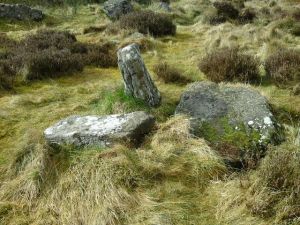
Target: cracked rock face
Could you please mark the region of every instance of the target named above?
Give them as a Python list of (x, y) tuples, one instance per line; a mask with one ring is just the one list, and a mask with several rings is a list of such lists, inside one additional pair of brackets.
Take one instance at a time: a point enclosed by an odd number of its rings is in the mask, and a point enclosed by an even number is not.
[[(222, 133), (222, 126), (226, 126), (225, 122), (234, 129), (239, 130), (241, 124), (243, 125), (247, 132), (256, 131), (259, 135), (258, 144), (278, 143), (282, 138), (278, 129), (280, 125), (276, 123), (275, 119), (270, 110), (269, 105), (265, 97), (259, 94), (258, 92), (248, 88), (242, 87), (224, 85), (220, 85), (210, 82), (198, 82), (191, 84), (181, 97), (180, 102), (176, 110), (176, 114), (185, 114), (189, 115), (191, 119), (192, 133), (198, 136), (200, 135), (199, 130), (204, 123), (212, 124), (211, 125), (219, 128)], [(223, 124), (220, 124), (220, 119)]]
[(160, 93), (152, 80), (150, 75), (145, 65), (141, 55), (137, 44), (132, 44), (123, 48), (118, 51), (118, 65), (122, 75), (124, 81), (125, 89), (126, 94), (127, 94), (144, 101), (151, 107), (155, 107), (159, 106), (161, 101), (161, 97)]
[(154, 125), (155, 121), (154, 117), (145, 112), (140, 111), (127, 114), (121, 114), (105, 116), (72, 116), (62, 120), (51, 127), (47, 128), (44, 132), (45, 138), (49, 144), (53, 146), (66, 145), (72, 145), (80, 147), (89, 145), (103, 147), (111, 146), (116, 143), (126, 141), (134, 144), (138, 144), (146, 134), (150, 132)]
[(125, 0), (109, 0), (105, 2), (103, 6), (103, 10), (108, 17), (112, 20), (118, 20), (121, 16), (131, 12), (133, 11), (133, 7), (130, 2), (131, 1)]
[(39, 21), (43, 19), (44, 18), (44, 14), (43, 13), (41, 10), (34, 9), (22, 4), (8, 4), (0, 3), (0, 18), (16, 19), (21, 20), (30, 20)]

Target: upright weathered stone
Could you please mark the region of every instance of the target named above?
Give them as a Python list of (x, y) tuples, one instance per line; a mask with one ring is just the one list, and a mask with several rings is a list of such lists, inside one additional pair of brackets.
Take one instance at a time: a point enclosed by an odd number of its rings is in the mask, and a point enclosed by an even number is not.
[(44, 131), (44, 135), (48, 143), (53, 146), (66, 145), (64, 144), (71, 145), (80, 146), (93, 145), (102, 147), (111, 146), (116, 143), (126, 141), (136, 144), (139, 144), (145, 134), (149, 133), (154, 125), (155, 120), (153, 116), (145, 112), (140, 111), (127, 114), (121, 114), (105, 116), (72, 116), (62, 120), (53, 126), (48, 128)]
[(0, 18), (16, 19), (21, 20), (30, 20), (39, 21), (43, 19), (44, 18), (44, 14), (43, 13), (41, 10), (34, 9), (22, 4), (8, 4), (0, 3)]
[(154, 107), (159, 106), (161, 99), (160, 93), (151, 78), (149, 72), (148, 72), (140, 53), (139, 48), (137, 44), (132, 44), (123, 48), (118, 51), (118, 64), (122, 74), (125, 86), (125, 90), (126, 94), (131, 95), (139, 99), (143, 100), (150, 106)]
[(103, 10), (108, 17), (113, 20), (117, 20), (118, 19), (123, 15), (129, 13), (133, 11), (133, 7), (130, 2), (131, 1), (125, 0), (109, 0), (105, 2), (103, 6)]

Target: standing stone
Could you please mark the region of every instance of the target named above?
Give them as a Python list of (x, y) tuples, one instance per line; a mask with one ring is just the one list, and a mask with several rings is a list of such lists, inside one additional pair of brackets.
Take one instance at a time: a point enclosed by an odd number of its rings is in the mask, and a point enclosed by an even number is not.
[(144, 100), (150, 107), (155, 107), (160, 105), (161, 97), (159, 92), (157, 88), (153, 82), (148, 71), (140, 54), (139, 48), (137, 44), (132, 44), (123, 48), (118, 51), (118, 64), (122, 74), (125, 86), (125, 90), (126, 94), (134, 96), (136, 98)]
[(130, 2), (131, 1), (125, 0), (109, 0), (104, 3), (103, 10), (108, 17), (113, 20), (117, 20), (123, 15), (129, 13), (133, 11), (133, 7)]

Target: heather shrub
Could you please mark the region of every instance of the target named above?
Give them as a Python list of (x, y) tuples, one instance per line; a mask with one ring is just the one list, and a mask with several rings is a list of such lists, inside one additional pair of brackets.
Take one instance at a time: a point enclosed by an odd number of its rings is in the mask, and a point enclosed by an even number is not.
[[(5, 53), (0, 54), (0, 59), (6, 60), (9, 68), (13, 68), (12, 73), (22, 75), (23, 81), (29, 81), (49, 77), (53, 78), (67, 73), (71, 73), (82, 70), (85, 65), (90, 65), (102, 67), (117, 66), (116, 53), (116, 47), (113, 43), (95, 44), (87, 44), (78, 42), (73, 34), (65, 31), (44, 30), (40, 30), (35, 34), (30, 35), (18, 43), (7, 44)], [(2, 76), (10, 76), (3, 72), (2, 71)]]
[(47, 77), (53, 78), (65, 73), (70, 72), (81, 71), (84, 65), (83, 64), (80, 56), (72, 54), (69, 50), (60, 50), (53, 48), (48, 48), (50, 49), (45, 49), (30, 55), (27, 58), (24, 66), (21, 71), (22, 76), (25, 81), (40, 79)]
[(85, 63), (88, 65), (93, 65), (99, 67), (104, 67), (104, 68), (116, 66), (117, 65), (116, 48), (114, 44), (109, 42), (108, 43), (100, 44), (96, 45), (98, 44), (87, 45), (88, 54), (85, 57)]
[(159, 13), (155, 13), (151, 11), (136, 11), (138, 12), (133, 12), (122, 16), (119, 21), (121, 29), (132, 29), (144, 34), (149, 34), (154, 36), (175, 35), (176, 33), (176, 26), (172, 21), (172, 19), (168, 16), (164, 14)]
[(206, 75), (209, 80), (216, 82), (230, 81), (249, 82), (255, 82), (259, 81), (260, 77), (259, 72), (259, 63), (257, 59), (251, 55), (246, 54), (242, 52), (237, 48), (221, 48), (223, 49), (218, 49), (211, 52), (207, 54), (202, 59), (199, 64), (199, 69)]
[(1, 42), (0, 51), (2, 48), (5, 49), (10, 48), (16, 45), (16, 41), (13, 40), (7, 37), (7, 35), (3, 33), (0, 33), (0, 44)]
[(214, 14), (208, 15), (207, 21), (212, 25), (216, 25), (227, 21), (238, 22), (243, 24), (252, 22), (256, 16), (256, 14), (254, 10), (250, 8), (245, 8), (244, 1), (217, 1), (213, 3), (215, 10)]
[(83, 34), (93, 33), (97, 33), (105, 31), (107, 27), (107, 25), (103, 25), (99, 26), (90, 26), (86, 28), (83, 30)]
[(66, 31), (45, 30), (40, 30), (35, 34), (29, 35), (20, 43), (25, 46), (23, 47), (27, 50), (32, 51), (48, 49), (48, 48), (53, 47), (59, 49), (69, 48), (73, 44), (77, 41), (75, 36), (72, 34)]
[(222, 17), (227, 20), (230, 19), (237, 19), (239, 15), (239, 13), (238, 9), (235, 8), (231, 2), (221, 1), (217, 1), (213, 3), (213, 6), (217, 9), (217, 13), (218, 17)]
[(265, 69), (268, 77), (278, 86), (283, 87), (283, 86), (300, 82), (300, 52), (296, 50), (288, 49), (282, 49), (272, 54), (266, 59), (265, 64)]
[(275, 216), (277, 223), (285, 221), (289, 224), (294, 224), (300, 216), (300, 197), (299, 192), (300, 182), (299, 178), (300, 174), (300, 161), (299, 146), (285, 144), (280, 146), (271, 148), (259, 168), (257, 172), (256, 180), (250, 189), (250, 193), (251, 195), (248, 200), (247, 205), (253, 214), (263, 217)]
[(182, 75), (180, 71), (177, 69), (171, 66), (165, 62), (160, 62), (153, 67), (153, 71), (155, 72), (159, 79), (163, 81), (165, 83), (180, 83), (185, 84), (189, 82), (190, 82), (190, 80)]
[(292, 17), (297, 21), (299, 21), (300, 19), (300, 8), (298, 8), (294, 9), (294, 11), (292, 13)]
[(256, 15), (255, 11), (254, 10), (249, 8), (246, 8), (242, 10), (239, 15), (239, 21), (242, 23), (249, 23), (253, 21), (255, 19)]
[(12, 89), (15, 76), (14, 77), (14, 72), (12, 68), (10, 67), (8, 62), (0, 59), (0, 90), (3, 89), (5, 90)]

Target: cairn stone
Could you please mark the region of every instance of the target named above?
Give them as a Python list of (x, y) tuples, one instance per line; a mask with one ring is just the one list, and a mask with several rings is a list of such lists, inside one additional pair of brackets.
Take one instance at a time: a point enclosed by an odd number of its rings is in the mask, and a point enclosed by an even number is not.
[(134, 96), (134, 97), (145, 101), (148, 105), (152, 107), (156, 107), (160, 105), (161, 100), (161, 96), (157, 88), (152, 80), (150, 75), (147, 69), (141, 56), (139, 48), (137, 44), (132, 44), (123, 48), (118, 51), (118, 64), (122, 74), (125, 86), (125, 90), (126, 94)]

